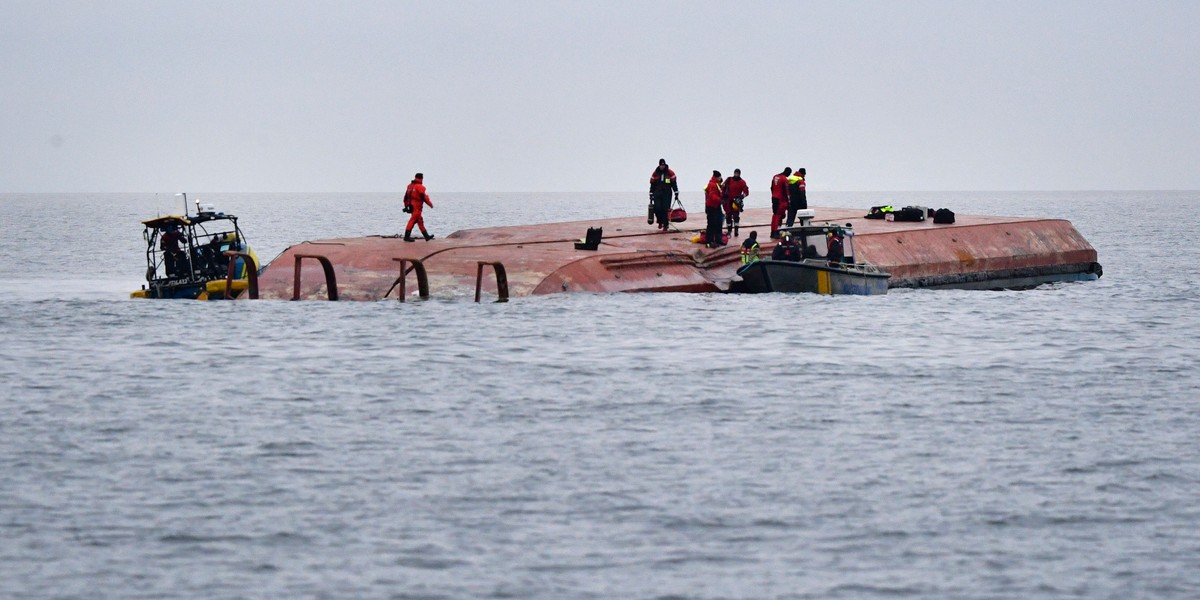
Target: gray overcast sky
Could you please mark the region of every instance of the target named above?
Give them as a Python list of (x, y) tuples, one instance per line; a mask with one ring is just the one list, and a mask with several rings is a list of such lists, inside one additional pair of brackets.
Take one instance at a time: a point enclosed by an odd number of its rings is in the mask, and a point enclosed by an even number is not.
[(395, 191), (422, 169), (432, 191), (642, 191), (658, 158), (667, 157), (687, 190), (701, 190), (711, 170), (741, 167), (756, 190), (785, 166), (807, 166), (812, 190), (1200, 189), (1200, 1), (1137, 1), (687, 2), (459, 1), (112, 1), (0, 0), (0, 191)]

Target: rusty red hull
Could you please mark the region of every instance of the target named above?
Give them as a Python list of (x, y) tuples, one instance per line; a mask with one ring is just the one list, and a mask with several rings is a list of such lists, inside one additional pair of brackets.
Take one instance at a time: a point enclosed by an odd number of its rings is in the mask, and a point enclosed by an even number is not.
[[(427, 273), (429, 290), (435, 296), (475, 297), (480, 262), (502, 264), (510, 296), (571, 292), (714, 292), (727, 290), (740, 262), (737, 237), (726, 247), (710, 249), (690, 241), (704, 223), (663, 234), (637, 217), (602, 220), (465, 230), (431, 241), (404, 242), (401, 238), (377, 236), (309, 241), (288, 248), (260, 274), (260, 297), (282, 299), (323, 299), (329, 296), (327, 277), (319, 259), (303, 259), (296, 270), (296, 255), (323, 256), (331, 266), (339, 300), (378, 300), (398, 297), (401, 259), (420, 261)], [(958, 215), (956, 224), (936, 225), (930, 221), (906, 223), (862, 219), (866, 210), (817, 208), (814, 223), (853, 223), (857, 259), (880, 266), (892, 274), (891, 287), (969, 287), (970, 281), (985, 282), (1020, 273), (1086, 272), (1096, 268), (1097, 253), (1067, 220)], [(757, 229), (764, 255), (770, 253), (769, 210), (752, 208), (742, 215), (742, 237)], [(596, 250), (578, 250), (575, 245), (591, 227), (603, 227), (603, 241)], [(482, 295), (494, 298), (499, 291), (490, 265), (481, 280)], [(419, 291), (412, 272), (403, 282), (409, 295)]]

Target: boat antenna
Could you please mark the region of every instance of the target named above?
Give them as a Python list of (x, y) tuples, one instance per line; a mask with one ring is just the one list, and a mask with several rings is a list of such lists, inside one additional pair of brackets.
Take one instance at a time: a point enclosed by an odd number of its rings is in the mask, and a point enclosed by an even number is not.
[(185, 217), (189, 216), (188, 214), (188, 210), (186, 193), (179, 193), (175, 195), (178, 196), (182, 196), (183, 198)]

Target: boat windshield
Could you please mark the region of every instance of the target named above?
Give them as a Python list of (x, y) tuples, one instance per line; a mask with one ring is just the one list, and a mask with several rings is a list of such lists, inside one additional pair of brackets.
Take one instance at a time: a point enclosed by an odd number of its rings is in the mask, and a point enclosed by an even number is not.
[(807, 225), (803, 226), (781, 229), (791, 233), (801, 244), (803, 259), (821, 259), (849, 264), (855, 264), (853, 245), (853, 231), (850, 226), (830, 225)]

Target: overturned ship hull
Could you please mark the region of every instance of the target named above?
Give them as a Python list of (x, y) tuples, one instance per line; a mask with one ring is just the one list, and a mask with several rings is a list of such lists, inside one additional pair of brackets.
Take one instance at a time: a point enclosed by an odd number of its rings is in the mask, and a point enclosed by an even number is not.
[[(259, 276), (258, 294), (261, 298), (371, 300), (430, 294), (441, 297), (511, 297), (566, 292), (728, 292), (741, 265), (736, 237), (729, 246), (711, 249), (690, 242), (697, 227), (661, 234), (639, 217), (614, 219), (463, 230), (431, 241), (404, 242), (400, 237), (375, 236), (307, 241), (290, 247), (268, 265)], [(888, 287), (1025, 288), (1047, 282), (1095, 279), (1101, 274), (1096, 251), (1070, 223), (1066, 220), (959, 215), (955, 224), (940, 225), (929, 222), (892, 222), (863, 219), (864, 210), (817, 207), (814, 223), (853, 224), (857, 258), (891, 274)], [(757, 229), (765, 254), (770, 252), (768, 209), (751, 209), (742, 214), (742, 236)], [(590, 228), (604, 230), (599, 245), (578, 244)]]

